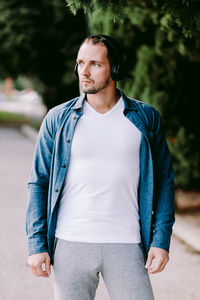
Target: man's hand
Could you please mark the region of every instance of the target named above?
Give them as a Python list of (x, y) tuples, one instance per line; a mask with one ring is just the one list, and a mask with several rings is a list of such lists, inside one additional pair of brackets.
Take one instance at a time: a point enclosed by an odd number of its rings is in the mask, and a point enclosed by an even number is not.
[(28, 258), (28, 263), (31, 269), (33, 274), (37, 276), (45, 277), (49, 277), (50, 273), (51, 275), (50, 259), (49, 254), (46, 252), (42, 252), (44, 253), (39, 253), (31, 255)]
[(155, 247), (151, 247), (148, 254), (148, 258), (145, 267), (146, 268), (148, 269), (148, 273), (151, 274), (157, 273), (163, 271), (163, 270), (168, 262), (169, 260), (169, 255), (167, 251), (163, 249)]

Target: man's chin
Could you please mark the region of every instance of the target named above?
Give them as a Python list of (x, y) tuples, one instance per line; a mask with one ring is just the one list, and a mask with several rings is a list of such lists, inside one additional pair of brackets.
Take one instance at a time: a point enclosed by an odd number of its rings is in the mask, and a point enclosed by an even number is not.
[(81, 87), (82, 92), (86, 94), (94, 94), (98, 93), (98, 90), (90, 88)]
[(107, 87), (109, 82), (109, 78), (106, 80), (101, 84), (98, 84), (100, 85), (95, 87), (95, 85), (91, 86), (86, 86), (88, 85), (81, 84), (81, 89), (83, 93), (88, 94), (96, 94), (103, 90)]

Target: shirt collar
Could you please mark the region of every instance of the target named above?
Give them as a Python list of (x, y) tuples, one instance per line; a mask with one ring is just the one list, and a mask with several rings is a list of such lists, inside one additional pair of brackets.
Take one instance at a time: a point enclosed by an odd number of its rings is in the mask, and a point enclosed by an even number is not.
[[(133, 101), (125, 96), (125, 94), (120, 90), (122, 89), (117, 88), (117, 89), (119, 92), (124, 102), (124, 110), (136, 110), (137, 112), (137, 107), (135, 101)], [(84, 92), (78, 99), (76, 102), (71, 108), (72, 109), (76, 110), (81, 109), (82, 111), (83, 107), (83, 104), (86, 97), (86, 95)]]

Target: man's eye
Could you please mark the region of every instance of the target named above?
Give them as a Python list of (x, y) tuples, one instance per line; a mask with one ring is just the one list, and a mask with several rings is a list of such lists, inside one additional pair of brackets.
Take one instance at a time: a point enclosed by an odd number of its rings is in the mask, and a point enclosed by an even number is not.
[(94, 66), (99, 67), (100, 67), (100, 64), (94, 62)]
[(83, 62), (78, 62), (78, 65), (81, 65), (79, 66), (83, 65)]

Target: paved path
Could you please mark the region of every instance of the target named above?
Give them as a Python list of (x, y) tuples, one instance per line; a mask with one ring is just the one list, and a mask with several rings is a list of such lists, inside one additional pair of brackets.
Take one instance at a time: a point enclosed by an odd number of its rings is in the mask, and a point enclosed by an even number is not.
[[(53, 300), (53, 275), (50, 279), (38, 278), (32, 275), (26, 262), (27, 258), (27, 244), (25, 232), (25, 217), (27, 201), (27, 191), (26, 184), (28, 179), (34, 148), (34, 143), (27, 139), (18, 131), (14, 129), (0, 127), (0, 226), (0, 234), (1, 238), (0, 249), (0, 299), (7, 300), (31, 300), (44, 299)], [(155, 300), (196, 300), (200, 299), (199, 279), (200, 279), (200, 255), (194, 253), (173, 237), (171, 249), (171, 257), (170, 262), (164, 272), (151, 276), (151, 279), (155, 295)], [(108, 295), (103, 280), (100, 281), (95, 300), (109, 300)]]
[[(53, 275), (50, 279), (42, 278), (38, 278), (32, 275), (27, 264), (27, 242), (25, 232), (25, 218), (27, 203), (27, 182), (29, 175), (34, 149), (34, 143), (26, 138), (18, 131), (14, 129), (0, 127), (0, 235), (1, 239), (0, 248), (0, 299), (5, 300), (35, 300), (39, 299), (46, 300), (53, 300)], [(95, 300), (109, 300), (103, 281), (101, 281), (97, 291), (97, 295)]]

